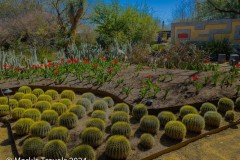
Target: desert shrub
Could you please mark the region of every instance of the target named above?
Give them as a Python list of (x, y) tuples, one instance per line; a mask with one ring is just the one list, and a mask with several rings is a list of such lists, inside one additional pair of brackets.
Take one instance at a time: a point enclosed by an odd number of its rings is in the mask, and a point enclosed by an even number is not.
[(42, 155), (43, 147), (44, 147), (44, 143), (42, 139), (38, 137), (34, 137), (32, 138), (28, 138), (28, 139), (24, 141), (23, 145), (22, 149), (23, 147), (23, 154), (22, 152), (23, 157), (27, 158), (31, 157), (31, 158), (35, 157), (36, 158)]
[(231, 99), (227, 98), (221, 98), (218, 102), (218, 111), (222, 113), (225, 113), (229, 110), (233, 110), (234, 108), (234, 103)]
[(35, 96), (39, 97), (40, 95), (44, 94), (44, 92), (41, 88), (37, 88), (32, 91), (32, 92)]
[(134, 106), (132, 112), (133, 117), (137, 120), (140, 120), (143, 116), (148, 115), (148, 111), (146, 106), (143, 104), (138, 104)]
[(68, 140), (70, 136), (69, 130), (65, 127), (59, 126), (60, 127), (55, 127), (50, 130), (48, 134), (48, 140), (51, 141), (49, 140), (54, 140), (56, 139), (64, 141), (66, 143)]
[(55, 102), (52, 104), (52, 108), (50, 108), (54, 110), (59, 114), (57, 115), (62, 115), (63, 113), (67, 111), (67, 106), (64, 104), (59, 102)]
[(206, 112), (211, 111), (217, 111), (217, 107), (213, 104), (208, 102), (204, 103), (203, 103), (200, 108), (201, 115), (204, 115)]
[(96, 98), (94, 94), (90, 92), (88, 92), (81, 95), (82, 98), (86, 98), (90, 100), (91, 103), (95, 103), (94, 102)]
[(41, 112), (43, 112), (43, 111), (51, 109), (51, 104), (47, 101), (39, 101), (33, 106)]
[(17, 108), (18, 106), (18, 101), (15, 99), (9, 99), (9, 105), (11, 109)]
[(73, 114), (75, 113), (67, 112), (69, 113), (63, 113), (59, 118), (59, 125), (63, 126), (69, 129), (75, 128), (76, 127), (78, 118), (77, 115)]
[(6, 97), (0, 97), (0, 105), (8, 105), (8, 98)]
[(112, 98), (110, 97), (104, 97), (103, 100), (107, 103), (109, 108), (113, 107), (114, 106), (114, 102)]
[(68, 99), (72, 101), (76, 98), (76, 96), (74, 92), (75, 91), (69, 90), (66, 90), (62, 91), (61, 95), (61, 99), (67, 98)]
[(90, 100), (86, 98), (79, 98), (76, 104), (79, 105), (83, 105), (81, 106), (85, 107), (86, 111), (88, 111), (92, 110), (92, 105)]
[(32, 89), (28, 86), (23, 86), (19, 88), (18, 91), (19, 92), (21, 92), (25, 94), (31, 94), (32, 93)]
[(109, 158), (114, 159), (123, 159), (127, 158), (127, 157), (129, 154), (131, 150), (131, 146), (130, 143), (126, 137), (118, 135), (116, 135), (111, 137), (107, 140), (106, 144), (106, 148), (105, 153)]
[(111, 134), (114, 135), (122, 135), (127, 137), (128, 138), (130, 137), (132, 132), (130, 124), (126, 122), (117, 122), (113, 124), (111, 128)]
[(56, 111), (52, 110), (46, 110), (42, 112), (41, 119), (42, 120), (49, 122), (51, 125), (55, 125), (58, 119), (58, 113)]
[(129, 114), (130, 113), (129, 106), (125, 103), (119, 103), (115, 105), (114, 108), (114, 112), (117, 111), (123, 111)]
[(234, 121), (236, 116), (235, 111), (231, 110), (230, 110), (226, 112), (225, 116), (225, 120), (228, 121)]
[(9, 106), (7, 105), (0, 105), (0, 117), (6, 116), (6, 115), (10, 114)]
[(94, 150), (91, 146), (87, 145), (81, 145), (73, 149), (72, 154), (71, 152), (71, 157), (74, 158), (84, 157), (85, 158), (88, 160), (96, 160), (96, 155)]
[(11, 111), (11, 115), (13, 120), (17, 120), (24, 117), (23, 116), (23, 115), (25, 111), (25, 109), (21, 108), (16, 108)]
[(96, 110), (102, 110), (106, 112), (108, 108), (108, 106), (106, 102), (102, 100), (99, 100), (95, 101), (93, 105), (93, 108), (94, 112)]
[(48, 101), (50, 104), (52, 101), (52, 97), (49, 95), (43, 94), (39, 96), (37, 100), (38, 101)]
[(114, 112), (111, 116), (111, 120), (112, 124), (113, 124), (117, 122), (125, 122), (129, 123), (129, 114), (128, 114), (125, 112), (121, 111), (118, 111)]
[(59, 102), (65, 104), (67, 107), (68, 108), (72, 105), (72, 101), (71, 100), (67, 98), (62, 98), (64, 99), (60, 99)]
[(99, 118), (103, 120), (104, 122), (107, 118), (107, 113), (101, 110), (94, 110), (96, 111), (92, 112), (91, 117), (94, 118)]
[(33, 94), (26, 94), (21, 98), (23, 99), (27, 99), (31, 100), (31, 101), (33, 104), (37, 102), (37, 97)]
[(58, 159), (65, 158), (67, 153), (67, 147), (65, 143), (63, 141), (59, 140), (52, 140), (50, 141), (46, 144), (45, 145), (43, 149), (43, 157), (50, 159)]
[(238, 98), (237, 98), (235, 102), (237, 110), (238, 109), (240, 109), (240, 97)]
[(204, 117), (205, 123), (207, 126), (218, 127), (220, 126), (222, 118), (221, 114), (217, 113), (219, 112), (213, 111), (209, 111), (205, 113)]
[(18, 101), (22, 99), (22, 98), (25, 94), (21, 92), (18, 92), (14, 94), (13, 99), (16, 99)]
[(88, 119), (86, 123), (86, 127), (95, 127), (101, 130), (102, 131), (106, 130), (105, 129), (105, 123), (102, 119), (98, 118), (92, 118)]
[(41, 112), (37, 109), (32, 109), (34, 108), (30, 109), (26, 109), (23, 115), (23, 118), (30, 118), (34, 120), (35, 121), (37, 121), (41, 119)]
[(71, 107), (70, 106), (69, 112), (71, 112), (77, 115), (78, 119), (79, 119), (85, 116), (86, 115), (86, 111), (84, 107), (80, 105), (75, 105)]
[(88, 128), (87, 128), (82, 132), (81, 137), (83, 144), (87, 144), (93, 147), (96, 147), (102, 144), (103, 140), (103, 132), (99, 129), (95, 127), (90, 127)]
[(166, 123), (168, 123), (170, 121), (175, 121), (177, 119), (175, 115), (176, 114), (171, 113), (173, 112), (165, 111), (163, 111), (158, 114), (158, 119), (160, 123), (160, 124), (161, 127), (165, 127)]
[(140, 121), (140, 130), (145, 133), (149, 133), (153, 134), (157, 133), (157, 132), (159, 129), (160, 124), (158, 118), (155, 116), (150, 115), (146, 115), (142, 117)]
[(151, 134), (145, 133), (141, 135), (140, 140), (140, 144), (143, 148), (147, 149), (151, 149), (155, 143), (155, 139), (154, 138)]
[(203, 128), (204, 130), (205, 124), (204, 118), (200, 115), (196, 114), (189, 114), (185, 116), (184, 116), (182, 120), (183, 123), (186, 127), (188, 132), (189, 131), (199, 133), (202, 131)]
[(58, 99), (59, 96), (57, 91), (55, 90), (49, 89), (51, 90), (48, 90), (44, 93), (47, 95), (51, 96), (52, 98), (52, 100), (54, 100)]
[(178, 121), (169, 121), (166, 125), (164, 131), (165, 129), (165, 133), (169, 138), (179, 140), (183, 139), (186, 135), (187, 130), (186, 129), (185, 125), (182, 122)]
[(37, 121), (39, 122), (35, 122), (32, 126), (31, 125), (30, 132), (32, 136), (41, 137), (41, 138), (46, 137), (51, 128), (51, 126), (48, 122), (44, 121)]
[(32, 101), (28, 99), (22, 99), (18, 101), (20, 102), (19, 103), (18, 107), (20, 108), (29, 109), (27, 108), (32, 108)]
[(185, 115), (190, 114), (197, 114), (198, 112), (196, 108), (192, 106), (188, 105), (184, 105), (186, 106), (181, 107), (180, 112), (180, 116), (182, 119)]
[(30, 128), (34, 123), (34, 121), (32, 119), (28, 118), (22, 118), (17, 121), (15, 123), (13, 127), (13, 128), (15, 131), (17, 135), (24, 135), (29, 133), (30, 132)]

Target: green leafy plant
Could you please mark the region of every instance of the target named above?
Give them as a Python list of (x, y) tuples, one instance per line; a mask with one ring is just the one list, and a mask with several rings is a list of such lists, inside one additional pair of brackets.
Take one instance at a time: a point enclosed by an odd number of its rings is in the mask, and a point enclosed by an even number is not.
[(123, 86), (122, 89), (122, 93), (123, 93), (128, 97), (130, 95), (133, 88), (129, 86), (127, 87)]

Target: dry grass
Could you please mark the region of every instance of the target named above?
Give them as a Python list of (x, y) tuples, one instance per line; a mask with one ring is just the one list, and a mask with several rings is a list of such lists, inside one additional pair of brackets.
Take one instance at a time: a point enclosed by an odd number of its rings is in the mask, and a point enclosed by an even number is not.
[(12, 151), (11, 148), (11, 142), (8, 138), (8, 131), (6, 127), (2, 125), (4, 124), (0, 123), (0, 160), (5, 160), (9, 157), (13, 157)]

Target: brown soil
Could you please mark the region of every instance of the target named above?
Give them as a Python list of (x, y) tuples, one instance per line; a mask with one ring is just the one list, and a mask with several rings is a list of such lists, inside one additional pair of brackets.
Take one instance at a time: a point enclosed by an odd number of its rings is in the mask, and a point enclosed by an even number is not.
[(11, 141), (8, 136), (8, 131), (6, 127), (5, 128), (4, 124), (0, 123), (0, 160), (6, 160), (8, 158), (13, 158), (13, 156), (11, 146)]

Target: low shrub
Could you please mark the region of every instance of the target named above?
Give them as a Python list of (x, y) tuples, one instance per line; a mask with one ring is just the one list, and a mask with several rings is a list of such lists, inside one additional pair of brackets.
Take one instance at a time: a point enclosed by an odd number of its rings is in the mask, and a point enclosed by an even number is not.
[(66, 98), (72, 101), (76, 98), (76, 96), (74, 92), (75, 91), (69, 90), (66, 90), (62, 91), (61, 95), (61, 99), (65, 99)]
[(59, 102), (65, 104), (67, 107), (68, 108), (72, 105), (72, 101), (71, 100), (67, 98), (63, 98), (62, 100), (61, 98)]
[(69, 112), (67, 113), (63, 113), (59, 118), (59, 125), (63, 126), (69, 129), (75, 128), (77, 124), (78, 118), (74, 113)]
[(214, 111), (209, 111), (205, 113), (204, 117), (205, 123), (207, 126), (218, 127), (220, 126), (222, 119), (221, 113), (220, 115), (218, 112)]
[(81, 145), (73, 149), (72, 154), (71, 152), (71, 156), (72, 158), (76, 158), (83, 157), (87, 159), (85, 160), (96, 160), (96, 155), (94, 150), (91, 146), (87, 145)]
[(86, 111), (84, 107), (80, 105), (76, 105), (72, 106), (69, 110), (69, 112), (71, 112), (77, 115), (78, 119), (79, 119), (85, 116), (86, 115)]
[(112, 124), (113, 124), (117, 122), (125, 122), (129, 123), (129, 114), (128, 114), (125, 112), (121, 111), (118, 111), (114, 112), (111, 116), (111, 120)]
[(84, 108), (85, 106), (85, 108), (87, 112), (92, 110), (92, 105), (90, 100), (86, 98), (79, 98), (76, 104), (78, 105), (82, 105)]
[(90, 128), (86, 128), (82, 133), (81, 136), (82, 142), (83, 144), (87, 144), (93, 147), (96, 147), (102, 144), (103, 142), (103, 132), (99, 129), (95, 127), (88, 127)]
[(143, 116), (148, 115), (148, 111), (146, 106), (143, 104), (138, 104), (134, 106), (132, 112), (133, 117), (137, 120), (140, 120)]
[(114, 112), (117, 111), (123, 111), (129, 114), (130, 113), (129, 106), (125, 103), (119, 103), (115, 105), (114, 108)]
[(50, 130), (48, 134), (48, 138), (49, 142), (51, 140), (61, 140), (65, 142), (66, 143), (70, 137), (70, 135), (69, 131), (66, 127), (58, 126), (60, 127), (55, 127)]
[(192, 106), (188, 105), (184, 105), (186, 106), (181, 107), (180, 112), (180, 116), (182, 119), (185, 115), (190, 114), (198, 114), (198, 112), (196, 108)]
[(110, 97), (104, 97), (103, 100), (107, 103), (109, 108), (113, 107), (114, 106), (114, 102), (112, 98)]
[(47, 101), (39, 101), (33, 106), (41, 112), (43, 112), (43, 111), (51, 109), (51, 104)]
[(25, 94), (21, 92), (18, 92), (14, 94), (13, 99), (16, 99), (18, 101), (22, 99), (22, 98)]
[(41, 88), (37, 88), (32, 91), (32, 92), (35, 96), (39, 97), (40, 95), (44, 94), (44, 92)]
[(9, 105), (11, 109), (17, 108), (19, 103), (18, 102), (16, 99), (9, 99)]
[(99, 118), (103, 120), (104, 122), (107, 118), (107, 113), (101, 110), (94, 110), (96, 111), (92, 112), (91, 117), (94, 118)]
[(2, 117), (10, 114), (9, 106), (7, 105), (0, 105), (0, 117)]
[(128, 138), (130, 137), (132, 132), (130, 124), (126, 122), (117, 122), (113, 124), (111, 128), (111, 134), (114, 135), (122, 135)]
[(174, 115), (172, 112), (167, 111), (163, 111), (158, 114), (158, 119), (160, 123), (160, 126), (164, 128), (167, 122), (168, 123), (170, 121), (176, 121), (177, 117), (176, 119), (175, 113)]
[(233, 110), (234, 108), (234, 103), (231, 99), (227, 98), (221, 98), (218, 102), (218, 111), (222, 113), (225, 113), (229, 110)]
[(94, 112), (96, 110), (102, 110), (106, 112), (108, 108), (108, 105), (105, 101), (101, 100), (96, 100), (93, 104), (93, 108)]
[(198, 133), (202, 133), (201, 132), (203, 128), (204, 130), (205, 124), (204, 118), (201, 115), (195, 114), (189, 114), (185, 116), (184, 116), (182, 120), (183, 123), (186, 127), (188, 132), (189, 131)]
[(17, 121), (15, 123), (13, 127), (14, 131), (15, 129), (16, 134), (21, 136), (24, 135), (28, 134), (30, 132), (30, 128), (34, 123), (34, 121), (32, 119), (28, 118), (22, 118)]
[(32, 136), (41, 137), (41, 138), (46, 137), (51, 128), (51, 126), (48, 122), (44, 121), (37, 121), (39, 122), (35, 122), (32, 126), (31, 125), (30, 132)]
[(147, 149), (151, 149), (154, 145), (155, 144), (155, 140), (153, 136), (151, 134), (145, 133), (141, 135), (140, 140), (140, 144), (143, 148)]
[(52, 100), (57, 100), (59, 97), (58, 92), (55, 90), (49, 89), (51, 90), (48, 90), (44, 93), (47, 95), (48, 95), (52, 97)]
[(207, 102), (202, 104), (200, 109), (201, 115), (204, 115), (206, 112), (211, 111), (217, 111), (217, 108), (214, 104)]
[(45, 145), (43, 149), (43, 157), (47, 158), (48, 159), (61, 159), (66, 157), (67, 153), (67, 147), (65, 143), (63, 141), (59, 140), (52, 140), (50, 141), (46, 144)]
[(31, 94), (32, 93), (32, 89), (28, 86), (23, 86), (19, 88), (18, 91), (19, 92), (21, 92), (25, 94)]
[(34, 137), (32, 138), (28, 138), (28, 139), (24, 141), (23, 146), (23, 150), (22, 154), (24, 158), (34, 158), (34, 157), (36, 158), (42, 155), (43, 147), (44, 147), (44, 143), (42, 139), (38, 137)]
[(11, 115), (13, 120), (17, 120), (24, 117), (23, 116), (23, 115), (25, 111), (25, 109), (21, 108), (16, 108), (11, 111)]
[(39, 121), (41, 118), (41, 112), (37, 109), (26, 109), (23, 115), (23, 118), (30, 118), (34, 120), (35, 121)]
[(230, 110), (228, 111), (227, 111), (225, 115), (225, 119), (226, 121), (230, 121), (230, 122), (234, 121), (236, 116), (235, 111), (231, 110)]
[(187, 131), (185, 126), (182, 122), (178, 121), (169, 121), (166, 125), (164, 131), (165, 129), (165, 133), (169, 138), (179, 140), (183, 140), (181, 139), (185, 138), (186, 134)]
[(19, 103), (18, 107), (21, 108), (27, 109), (32, 108), (32, 101), (28, 99), (21, 99), (20, 101), (19, 99)]
[(8, 98), (6, 97), (0, 97), (0, 105), (8, 105)]
[(42, 120), (46, 121), (52, 125), (55, 125), (58, 120), (58, 113), (56, 111), (52, 110), (46, 110), (42, 112), (41, 119)]
[(160, 124), (158, 118), (155, 116), (150, 115), (146, 115), (142, 117), (140, 121), (140, 130), (145, 133), (147, 133), (156, 134), (159, 129)]
[(67, 111), (67, 106), (65, 104), (58, 102), (54, 102), (52, 105), (51, 109), (55, 110), (58, 114), (59, 116), (63, 114), (63, 113)]
[(52, 101), (52, 97), (49, 95), (43, 94), (39, 96), (37, 100), (38, 101), (48, 101), (50, 104)]
[(86, 98), (90, 100), (91, 103), (95, 103), (94, 102), (96, 98), (94, 94), (90, 92), (88, 92), (81, 95), (82, 98)]
[(91, 118), (87, 120), (86, 125), (87, 129), (89, 127), (95, 127), (101, 130), (102, 131), (106, 130), (105, 129), (105, 123), (102, 119), (98, 118)]

